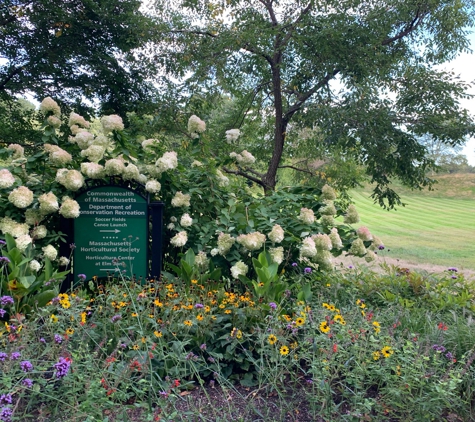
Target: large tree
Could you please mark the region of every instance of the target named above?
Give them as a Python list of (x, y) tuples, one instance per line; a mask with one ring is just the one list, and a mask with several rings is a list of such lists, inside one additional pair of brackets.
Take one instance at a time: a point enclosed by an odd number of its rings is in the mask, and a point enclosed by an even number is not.
[(48, 95), (65, 103), (80, 103), (83, 98), (99, 101), (105, 113), (113, 111), (122, 114), (148, 98), (149, 89), (144, 82), (148, 71), (146, 56), (137, 49), (144, 46), (151, 37), (153, 22), (139, 11), (141, 3), (135, 0), (2, 0), (0, 7), (0, 98), (7, 99), (18, 94), (33, 93), (39, 100)]
[(436, 66), (469, 49), (466, 30), (473, 22), (473, 2), (458, 0), (232, 0), (225, 1), (195, 0), (155, 0), (156, 18), (162, 26), (163, 43), (156, 53), (156, 60), (172, 75), (185, 78), (189, 90), (210, 93), (217, 90), (249, 103), (243, 110), (243, 120), (270, 119), (273, 134), (255, 141), (259, 151), (267, 153), (268, 164), (263, 172), (241, 168), (227, 170), (248, 178), (268, 191), (275, 188), (279, 170), (292, 143), (288, 134), (290, 129), (309, 127), (318, 130), (318, 139), (341, 153), (364, 164), (376, 186), (375, 193), (381, 204), (392, 205), (399, 202), (399, 196), (389, 188), (391, 178), (396, 177), (409, 186), (419, 188), (431, 184), (425, 173), (433, 164), (416, 138), (424, 134), (453, 145), (461, 143), (466, 135), (474, 133), (473, 121), (466, 110), (460, 108), (459, 99), (465, 97), (467, 86), (450, 73), (441, 70)]

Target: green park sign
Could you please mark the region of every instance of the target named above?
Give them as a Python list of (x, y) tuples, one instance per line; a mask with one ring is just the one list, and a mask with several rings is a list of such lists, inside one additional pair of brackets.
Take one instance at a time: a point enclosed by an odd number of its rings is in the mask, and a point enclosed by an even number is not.
[(117, 276), (120, 271), (125, 277), (144, 278), (149, 276), (148, 263), (148, 241), (149, 237), (148, 228), (149, 224), (147, 199), (128, 188), (117, 186), (102, 186), (87, 190), (75, 198), (80, 206), (80, 216), (74, 220), (74, 273), (76, 277), (80, 274), (85, 274), (88, 280), (95, 276), (101, 278), (111, 275)]

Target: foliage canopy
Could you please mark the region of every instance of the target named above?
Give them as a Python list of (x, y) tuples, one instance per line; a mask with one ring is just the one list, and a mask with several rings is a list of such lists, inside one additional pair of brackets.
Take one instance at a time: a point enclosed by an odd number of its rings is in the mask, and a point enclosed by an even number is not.
[(271, 127), (271, 136), (265, 137), (254, 131), (254, 148), (266, 156), (267, 169), (258, 175), (245, 168), (227, 170), (244, 176), (268, 190), (274, 189), (278, 180), (278, 173), (292, 146), (290, 134), (300, 128), (318, 128), (319, 136), (315, 141), (365, 165), (376, 187), (374, 194), (381, 204), (392, 206), (400, 200), (389, 186), (392, 177), (399, 178), (407, 185), (418, 189), (431, 184), (425, 173), (434, 164), (416, 138), (424, 134), (453, 145), (460, 144), (468, 134), (474, 133), (473, 121), (466, 110), (460, 108), (459, 99), (466, 97), (467, 85), (449, 72), (437, 69), (437, 65), (468, 49), (467, 29), (473, 22), (472, 1), (328, 1), (309, 1), (237, 0), (225, 2), (184, 0), (171, 4), (167, 1), (159, 0), (155, 2), (156, 18), (163, 28), (162, 42), (155, 59), (172, 75), (186, 78), (188, 89), (203, 93), (224, 92), (240, 100), (243, 106), (233, 121), (258, 122), (261, 127)]

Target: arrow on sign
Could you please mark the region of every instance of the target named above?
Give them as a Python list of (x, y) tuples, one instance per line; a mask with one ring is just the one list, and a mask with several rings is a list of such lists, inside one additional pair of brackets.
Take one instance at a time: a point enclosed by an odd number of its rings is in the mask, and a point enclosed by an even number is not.
[(119, 270), (117, 268), (113, 268), (111, 269), (100, 269), (100, 271), (114, 271), (114, 272)]
[(118, 233), (121, 231), (117, 229), (113, 229), (115, 230), (100, 230), (100, 232), (107, 232)]

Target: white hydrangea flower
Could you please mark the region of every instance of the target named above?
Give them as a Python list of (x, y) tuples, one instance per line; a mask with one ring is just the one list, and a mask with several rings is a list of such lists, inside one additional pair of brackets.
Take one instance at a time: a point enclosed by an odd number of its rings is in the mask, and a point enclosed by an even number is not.
[(363, 257), (367, 252), (363, 242), (360, 238), (357, 238), (356, 240), (352, 242), (349, 252), (351, 254), (356, 256)]
[(46, 214), (42, 213), (40, 209), (32, 208), (28, 208), (25, 212), (25, 220), (26, 224), (30, 226), (34, 226), (38, 224), (43, 220), (44, 220)]
[(329, 271), (333, 270), (333, 257), (331, 253), (329, 251), (325, 250), (319, 250), (315, 258), (316, 263), (318, 263), (320, 269), (322, 270)]
[(334, 217), (331, 215), (325, 215), (321, 216), (321, 224), (326, 227), (334, 227), (336, 223)]
[(334, 249), (341, 249), (343, 248), (343, 244), (338, 232), (337, 228), (332, 228), (330, 233), (329, 236), (331, 240)]
[(239, 138), (240, 134), (240, 130), (238, 129), (231, 129), (227, 131), (226, 132), (226, 141), (229, 143), (231, 143), (235, 141)]
[(16, 247), (21, 251), (25, 251), (30, 244), (32, 243), (32, 238), (27, 234), (25, 234), (20, 236), (15, 240), (16, 244)]
[(309, 225), (314, 223), (315, 221), (315, 217), (314, 213), (312, 209), (302, 208), (301, 207), (300, 214), (297, 218), (306, 224), (308, 224)]
[(332, 248), (332, 242), (330, 238), (327, 234), (319, 233), (320, 234), (313, 235), (311, 236), (315, 243), (315, 246), (318, 251), (328, 250), (329, 252)]
[(47, 118), (47, 123), (54, 128), (56, 128), (56, 129), (60, 127), (62, 122), (61, 121), (57, 116), (53, 115), (52, 115)]
[(220, 232), (218, 236), (217, 244), (218, 248), (218, 253), (223, 256), (225, 256), (229, 251), (235, 242), (237, 240), (230, 235), (231, 234)]
[(171, 222), (176, 223), (178, 221), (176, 217), (175, 216), (171, 216), (170, 219)]
[(360, 220), (358, 213), (355, 206), (352, 203), (348, 208), (345, 215), (344, 219), (344, 223), (349, 224), (354, 224), (359, 222)]
[(147, 192), (153, 193), (157, 193), (159, 192), (161, 188), (161, 184), (158, 181), (154, 180), (150, 180), (146, 182), (145, 188)]
[(239, 154), (238, 154), (234, 152), (230, 153), (230, 157), (236, 160), (239, 164), (244, 166), (248, 165), (252, 165), (256, 160), (254, 156), (246, 150), (244, 150)]
[(322, 199), (332, 201), (336, 199), (336, 193), (335, 191), (332, 187), (327, 184), (325, 184), (322, 188)]
[(373, 236), (373, 241), (370, 247), (371, 250), (375, 250), (384, 249), (384, 244), (382, 240), (378, 237), (374, 235)]
[(236, 241), (247, 249), (251, 251), (258, 250), (262, 247), (266, 240), (266, 235), (261, 233), (257, 231), (258, 232), (254, 232), (247, 234), (242, 234), (237, 237)]
[(27, 208), (33, 202), (34, 196), (32, 191), (25, 186), (20, 186), (9, 193), (8, 199), (12, 204), (18, 208)]
[(192, 115), (189, 119), (188, 124), (188, 132), (193, 134), (194, 133), (198, 134), (199, 133), (203, 133), (206, 129), (206, 123), (198, 117), (196, 115)]
[(333, 203), (333, 201), (327, 200), (325, 200), (325, 206), (324, 206), (319, 209), (319, 213), (322, 215), (329, 215), (331, 216), (336, 215), (337, 211)]
[(146, 139), (148, 140), (144, 140), (141, 144), (142, 148), (147, 152), (153, 152), (152, 147), (158, 146), (160, 141), (156, 139)]
[(72, 111), (69, 117), (69, 124), (68, 124), (70, 127), (74, 125), (82, 126), (84, 128), (89, 128), (90, 125), (88, 121), (85, 120), (85, 118), (78, 114), (73, 112)]
[(184, 213), (186, 214), (183, 214), (180, 220), (180, 225), (183, 227), (189, 227), (192, 225), (193, 221), (193, 220), (188, 213)]
[(102, 165), (95, 163), (81, 163), (81, 172), (86, 176), (91, 179), (98, 179), (102, 178), (105, 173), (104, 167)]
[(155, 164), (158, 172), (161, 173), (166, 172), (164, 171), (175, 169), (178, 165), (177, 157), (177, 153), (174, 151), (170, 151), (172, 152), (166, 152), (162, 157), (157, 160)]
[[(70, 128), (72, 135), (76, 135), (82, 129), (77, 125), (71, 125)], [(74, 143), (74, 137), (69, 137), (69, 142)]]
[(175, 225), (174, 223), (170, 223), (167, 225), (167, 229), (170, 230), (174, 230), (176, 226)]
[(96, 163), (98, 163), (103, 157), (105, 152), (105, 148), (103, 146), (99, 145), (91, 144), (93, 145), (90, 145), (80, 153), (82, 157), (86, 157), (89, 161)]
[(367, 263), (368, 261), (368, 263), (376, 260), (376, 254), (371, 250), (367, 250), (367, 252), (364, 258)]
[(47, 230), (46, 226), (42, 225), (39, 225), (35, 227), (34, 228), (31, 232), (31, 237), (36, 240), (45, 238), (47, 234)]
[(108, 116), (104, 116), (101, 118), (101, 122), (103, 129), (104, 133), (107, 134), (115, 130), (123, 130), (124, 126), (123, 121), (121, 117), (117, 115), (110, 115)]
[(24, 149), (21, 145), (17, 144), (9, 144), (7, 148), (9, 150), (13, 151), (12, 159), (14, 160), (17, 159), (24, 157)]
[(67, 164), (72, 161), (72, 157), (69, 153), (58, 146), (49, 144), (44, 144), (45, 151), (49, 153), (49, 159), (51, 163), (56, 166), (63, 166)]
[(202, 271), (206, 270), (208, 268), (209, 264), (209, 259), (208, 259), (206, 254), (204, 251), (200, 251), (195, 257), (195, 265)]
[(68, 218), (75, 218), (79, 217), (80, 213), (80, 207), (77, 201), (74, 200), (68, 197), (64, 197), (63, 202), (59, 210), (59, 212), (63, 217)]
[(177, 233), (170, 241), (171, 244), (176, 247), (183, 247), (186, 243), (188, 239), (187, 233), (184, 231), (180, 231), (182, 232)]
[(225, 187), (229, 185), (229, 178), (224, 175), (219, 169), (216, 170), (216, 174), (218, 181), (218, 185), (222, 187)]
[(9, 188), (15, 183), (15, 179), (14, 177), (8, 169), (0, 169), (0, 188)]
[(145, 185), (146, 184), (148, 179), (146, 175), (142, 173), (140, 173), (137, 179), (137, 182), (143, 185)]
[(284, 237), (284, 231), (280, 225), (276, 224), (268, 234), (269, 239), (274, 243), (279, 243), (283, 241)]
[(122, 176), (124, 180), (133, 180), (137, 181), (139, 179), (140, 173), (138, 168), (136, 165), (129, 163), (125, 168)]
[(246, 275), (248, 271), (248, 267), (244, 262), (240, 261), (238, 261), (235, 265), (231, 267), (231, 273), (234, 279), (238, 279), (239, 277), (239, 275)]
[(59, 183), (60, 183), (69, 190), (76, 191), (80, 189), (84, 184), (84, 177), (79, 171), (75, 170), (69, 170), (66, 172), (61, 172), (59, 178), (57, 173), (57, 179)]
[(58, 104), (50, 97), (45, 97), (47, 98), (44, 98), (40, 105), (39, 109), (45, 114), (49, 112), (53, 113), (54, 115), (59, 117), (61, 114), (61, 110)]
[(111, 146), (111, 142), (108, 137), (102, 134), (98, 134), (94, 139), (91, 144), (94, 145), (100, 146), (104, 148), (106, 150)]
[(300, 257), (303, 258), (311, 258), (317, 255), (317, 251), (316, 246), (314, 241), (311, 237), (307, 237), (303, 239), (302, 244), (300, 248)]
[(178, 191), (172, 199), (171, 202), (172, 206), (177, 207), (189, 207), (190, 205), (190, 199), (191, 199), (190, 195), (186, 194), (184, 194), (180, 191)]
[(63, 256), (62, 255), (59, 259), (59, 265), (63, 267), (65, 267), (69, 265), (70, 261), (67, 257)]
[(47, 258), (51, 261), (53, 261), (56, 259), (58, 252), (52, 245), (48, 245), (42, 248), (42, 249), (45, 256)]
[(211, 256), (213, 256), (213, 257), (219, 254), (219, 249), (217, 248), (213, 248), (210, 252)]
[(38, 272), (41, 268), (41, 264), (36, 260), (32, 260), (31, 262), (30, 260), (29, 266), (30, 270), (34, 272)]
[(280, 247), (272, 248), (269, 249), (269, 253), (271, 257), (273, 262), (277, 263), (279, 265), (283, 262), (284, 256), (284, 249), (281, 245)]
[(29, 230), (28, 224), (22, 223), (18, 223), (9, 217), (4, 217), (0, 219), (0, 229), (3, 234), (9, 233), (8, 234), (15, 238), (28, 234)]
[(191, 165), (191, 167), (199, 167), (203, 166), (202, 162), (198, 161), (199, 160), (194, 160)]
[(86, 130), (81, 129), (75, 136), (72, 140), (71, 138), (68, 140), (72, 141), (78, 145), (81, 150), (87, 149), (89, 146), (93, 144), (94, 139), (94, 135)]
[(125, 165), (121, 159), (115, 158), (117, 159), (111, 159), (106, 161), (105, 166), (105, 171), (106, 175), (112, 176), (121, 175), (125, 169)]

